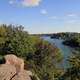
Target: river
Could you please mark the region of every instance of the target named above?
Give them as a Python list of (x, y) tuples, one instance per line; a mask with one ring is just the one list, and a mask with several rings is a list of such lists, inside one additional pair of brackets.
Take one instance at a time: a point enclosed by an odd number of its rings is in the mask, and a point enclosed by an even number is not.
[(71, 48), (62, 44), (63, 40), (61, 39), (52, 39), (49, 37), (43, 37), (41, 38), (47, 41), (53, 45), (54, 45), (59, 48), (61, 53), (63, 57), (63, 59), (61, 63), (61, 65), (64, 69), (69, 67), (68, 62), (67, 60), (70, 55), (72, 52)]

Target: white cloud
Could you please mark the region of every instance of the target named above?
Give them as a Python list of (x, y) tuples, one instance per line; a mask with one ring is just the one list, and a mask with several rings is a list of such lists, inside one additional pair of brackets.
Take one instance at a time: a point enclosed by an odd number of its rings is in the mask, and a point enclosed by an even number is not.
[(57, 19), (59, 18), (57, 16), (52, 16), (48, 18), (54, 20)]
[(68, 13), (65, 17), (64, 15), (64, 21), (67, 23), (75, 23), (79, 21), (80, 19), (79, 15), (78, 14), (74, 14), (73, 13), (69, 14)]
[(75, 14), (68, 14), (67, 17), (77, 17), (77, 15)]
[(46, 15), (48, 13), (46, 9), (42, 9), (40, 12), (41, 14)]
[(39, 5), (41, 1), (42, 0), (9, 0), (9, 4), (13, 4), (20, 5), (27, 7), (32, 7), (39, 6)]
[(24, 6), (30, 7), (37, 6), (40, 4), (41, 0), (23, 0), (22, 3), (23, 7)]
[(10, 0), (9, 3), (10, 4), (14, 4), (15, 2), (15, 0)]
[(79, 17), (78, 14), (68, 14), (67, 13), (66, 18), (78, 18)]

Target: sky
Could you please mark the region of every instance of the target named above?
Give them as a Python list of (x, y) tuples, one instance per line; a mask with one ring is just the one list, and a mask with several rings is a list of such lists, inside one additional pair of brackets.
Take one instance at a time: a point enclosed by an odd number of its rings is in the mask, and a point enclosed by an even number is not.
[(41, 33), (47, 33), (64, 32), (80, 32), (80, 0), (0, 0), (0, 24), (10, 24), (23, 25), (25, 30), (27, 30), (30, 34), (34, 33), (32, 34)]

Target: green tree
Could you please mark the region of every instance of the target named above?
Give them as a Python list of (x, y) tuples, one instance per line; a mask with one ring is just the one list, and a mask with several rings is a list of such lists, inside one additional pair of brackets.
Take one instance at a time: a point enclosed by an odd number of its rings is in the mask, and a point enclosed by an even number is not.
[(25, 62), (25, 68), (27, 68), (33, 71), (34, 75), (38, 77), (42, 80), (53, 80), (58, 77), (56, 76), (61, 74), (61, 71), (58, 71), (58, 69), (57, 65), (60, 61), (61, 59), (61, 55), (59, 49), (55, 46), (52, 45), (45, 41), (41, 39), (39, 38), (41, 37), (37, 37), (29, 35), (28, 32), (24, 31), (24, 30), (23, 26), (19, 25), (21, 26), (16, 25), (18, 26), (14, 25), (6, 25), (2, 24), (4, 25), (0, 25), (0, 55), (3, 55), (1, 56), (8, 54), (14, 54), (20, 57), (24, 58)]

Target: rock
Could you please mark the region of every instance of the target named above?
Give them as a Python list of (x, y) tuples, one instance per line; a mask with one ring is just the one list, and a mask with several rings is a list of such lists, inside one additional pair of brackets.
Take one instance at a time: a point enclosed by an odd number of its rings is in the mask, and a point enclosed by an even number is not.
[[(15, 55), (7, 55), (7, 57), (6, 56), (4, 57), (6, 61), (6, 63), (5, 64), (2, 64), (0, 65), (0, 80), (31, 80), (31, 78), (30, 75), (33, 75), (31, 74), (32, 72), (31, 71), (24, 70), (24, 63), (23, 60), (17, 57)], [(17, 66), (16, 65), (17, 65)], [(16, 68), (17, 67), (17, 68)], [(18, 68), (19, 68), (19, 69)], [(17, 70), (18, 69), (18, 70)]]
[(28, 75), (30, 74), (26, 74), (28, 73), (24, 70), (25, 71), (21, 72), (15, 76), (12, 80), (31, 80), (30, 76)]
[(0, 80), (10, 80), (12, 76), (16, 74), (16, 68), (15, 67), (11, 65), (3, 64), (4, 65), (0, 65)]
[(6, 61), (5, 65), (6, 64), (10, 64), (14, 66), (15, 66), (15, 67), (17, 71), (17, 72), (25, 70), (24, 69), (24, 60), (20, 58), (19, 58), (16, 56), (12, 54), (8, 54), (10, 55), (5, 55), (4, 57)]

